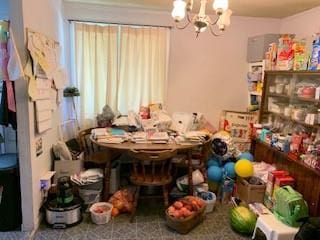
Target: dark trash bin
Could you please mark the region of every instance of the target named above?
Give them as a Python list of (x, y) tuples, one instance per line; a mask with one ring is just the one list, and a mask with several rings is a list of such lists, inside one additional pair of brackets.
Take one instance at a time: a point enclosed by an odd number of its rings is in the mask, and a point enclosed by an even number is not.
[(17, 162), (17, 154), (2, 154), (0, 157), (0, 219), (0, 231), (8, 231), (15, 230), (19, 228), (21, 224), (21, 206), (20, 185), (19, 174)]

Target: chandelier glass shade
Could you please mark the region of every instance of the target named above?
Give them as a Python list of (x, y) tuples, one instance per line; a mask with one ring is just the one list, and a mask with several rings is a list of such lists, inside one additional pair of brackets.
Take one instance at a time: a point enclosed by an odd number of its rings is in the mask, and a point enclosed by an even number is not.
[[(227, 28), (230, 24), (230, 18), (233, 12), (229, 8), (229, 4), (228, 0), (213, 0), (212, 8), (214, 9), (217, 16), (213, 22), (210, 17), (205, 13), (208, 0), (200, 0), (200, 7), (199, 12), (192, 17), (191, 12), (193, 8), (193, 0), (187, 0), (187, 2), (184, 0), (174, 0), (173, 4), (172, 17), (174, 18), (177, 29), (184, 29), (191, 23), (194, 27), (197, 35), (202, 32), (209, 28), (211, 33), (216, 36), (221, 35), (219, 34)], [(186, 18), (185, 22), (183, 20)]]

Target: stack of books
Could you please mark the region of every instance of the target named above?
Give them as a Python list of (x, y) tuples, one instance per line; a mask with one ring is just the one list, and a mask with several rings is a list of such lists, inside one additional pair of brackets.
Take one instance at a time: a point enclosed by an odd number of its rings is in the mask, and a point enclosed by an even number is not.
[(137, 143), (149, 143), (149, 141), (147, 139), (147, 133), (145, 132), (134, 132), (132, 135), (131, 140), (132, 142)]
[(156, 143), (163, 144), (168, 143), (169, 139), (169, 136), (167, 132), (156, 132), (152, 133), (149, 137), (148, 135), (148, 140), (152, 143)]
[(92, 135), (95, 140), (100, 143), (121, 143), (128, 140), (128, 135), (124, 130), (116, 128), (98, 128), (92, 130)]

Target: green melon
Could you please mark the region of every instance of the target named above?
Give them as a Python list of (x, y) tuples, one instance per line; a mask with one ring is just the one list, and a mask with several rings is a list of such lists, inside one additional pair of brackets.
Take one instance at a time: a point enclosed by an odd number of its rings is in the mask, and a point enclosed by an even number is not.
[(230, 223), (233, 229), (238, 232), (244, 234), (252, 234), (254, 230), (256, 222), (256, 217), (254, 213), (250, 210), (248, 208), (241, 206), (239, 206), (232, 209), (231, 208), (230, 215)]

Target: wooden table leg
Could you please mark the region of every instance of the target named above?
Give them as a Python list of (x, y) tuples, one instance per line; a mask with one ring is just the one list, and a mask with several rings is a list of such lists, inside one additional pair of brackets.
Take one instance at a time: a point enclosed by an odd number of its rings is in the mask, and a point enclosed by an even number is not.
[(192, 174), (193, 170), (192, 165), (192, 150), (188, 150), (187, 157), (188, 155), (188, 177), (189, 191), (189, 195), (193, 195), (193, 187)]

